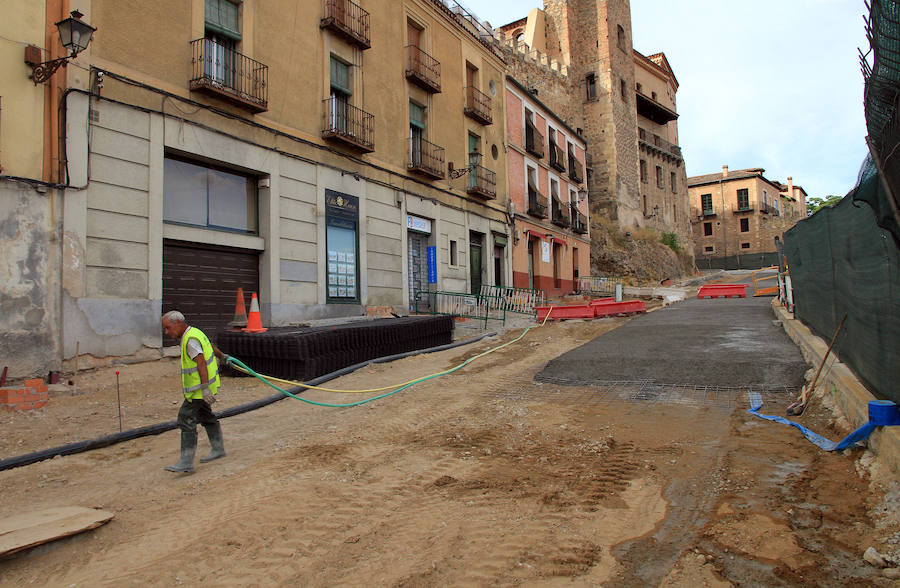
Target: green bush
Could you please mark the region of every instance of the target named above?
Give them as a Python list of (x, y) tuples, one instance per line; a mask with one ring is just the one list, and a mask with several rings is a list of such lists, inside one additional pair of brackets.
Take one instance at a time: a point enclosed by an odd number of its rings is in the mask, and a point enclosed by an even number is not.
[(660, 238), (661, 242), (677, 253), (681, 253), (681, 247), (678, 242), (678, 237), (676, 233), (672, 232), (663, 232)]

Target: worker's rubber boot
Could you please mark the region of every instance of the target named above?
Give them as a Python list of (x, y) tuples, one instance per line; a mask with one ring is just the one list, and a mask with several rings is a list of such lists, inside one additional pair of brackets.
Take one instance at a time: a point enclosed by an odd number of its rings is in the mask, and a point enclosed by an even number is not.
[(208, 436), (211, 447), (211, 451), (207, 456), (200, 458), (200, 462), (205, 463), (226, 456), (223, 437), (221, 427), (219, 423), (215, 423), (210, 425), (204, 425)]
[(198, 437), (196, 432), (181, 431), (181, 453), (179, 461), (175, 465), (165, 466), (164, 470), (183, 473), (193, 473), (194, 469), (194, 460)]

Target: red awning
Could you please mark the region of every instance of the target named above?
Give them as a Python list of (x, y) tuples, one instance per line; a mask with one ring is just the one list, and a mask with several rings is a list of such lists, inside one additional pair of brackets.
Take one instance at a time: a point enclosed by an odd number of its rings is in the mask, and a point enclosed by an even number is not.
[(543, 239), (547, 237), (547, 235), (529, 229), (525, 231), (530, 235), (528, 236), (536, 237), (540, 239)]

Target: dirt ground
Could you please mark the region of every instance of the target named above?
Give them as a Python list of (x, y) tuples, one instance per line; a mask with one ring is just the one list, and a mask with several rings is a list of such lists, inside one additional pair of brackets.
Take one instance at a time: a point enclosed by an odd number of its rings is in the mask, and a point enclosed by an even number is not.
[[(477, 360), (461, 370), (353, 409), (320, 407), (289, 398), (259, 410), (222, 421), (228, 457), (198, 467), (193, 475), (171, 474), (162, 467), (177, 460), (178, 431), (0, 472), (1, 512), (11, 514), (56, 506), (92, 506), (115, 512), (115, 519), (98, 529), (0, 559), (0, 585), (94, 586), (98, 585), (345, 586), (560, 586), (896, 586), (861, 556), (869, 545), (897, 560), (899, 491), (867, 451), (827, 454), (803, 439), (795, 429), (753, 417), (739, 393), (730, 401), (670, 403), (636, 401), (592, 387), (566, 388), (532, 381), (548, 361), (629, 319), (559, 322), (533, 329), (520, 341)], [(45, 409), (29, 414), (0, 414), (0, 459), (119, 431), (114, 369), (118, 370), (125, 429), (174, 419), (180, 402), (176, 359), (94, 370), (78, 378), (78, 395), (55, 393)], [(518, 330), (457, 349), (371, 366), (326, 384), (341, 389), (378, 388), (444, 370), (522, 333)], [(217, 410), (267, 396), (274, 391), (249, 378), (226, 378)], [(820, 403), (802, 417), (803, 424), (832, 439), (840, 439), (849, 429)], [(338, 404), (374, 395), (306, 391), (304, 398)], [(770, 412), (783, 414), (786, 398), (771, 398)], [(209, 447), (201, 430), (200, 455)]]

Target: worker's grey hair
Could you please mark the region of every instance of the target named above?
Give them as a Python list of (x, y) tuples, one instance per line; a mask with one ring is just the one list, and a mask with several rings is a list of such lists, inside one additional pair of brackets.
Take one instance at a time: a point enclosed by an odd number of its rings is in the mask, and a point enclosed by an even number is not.
[(162, 317), (163, 320), (166, 320), (171, 323), (185, 323), (186, 319), (182, 313), (176, 310), (172, 310), (164, 314)]

